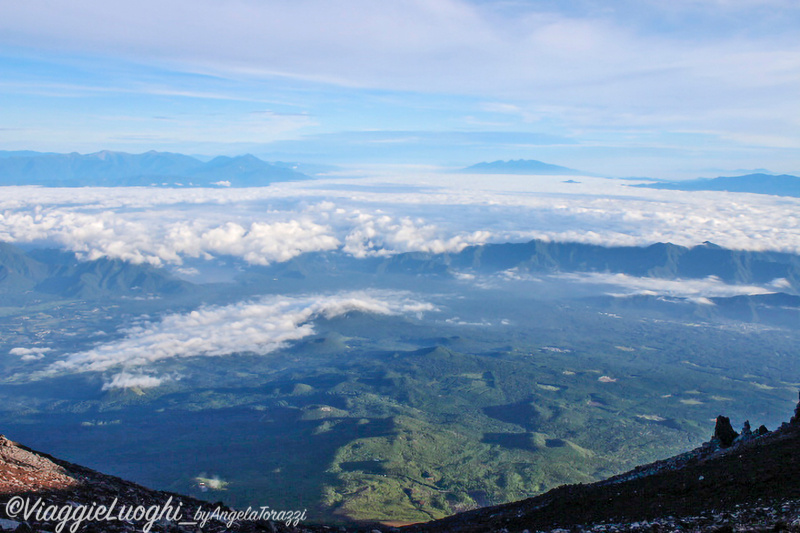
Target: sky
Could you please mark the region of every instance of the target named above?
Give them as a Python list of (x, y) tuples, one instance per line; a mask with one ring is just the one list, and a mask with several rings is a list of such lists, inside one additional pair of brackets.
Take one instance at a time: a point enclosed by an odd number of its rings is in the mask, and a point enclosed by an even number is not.
[(88, 153), (106, 149), (137, 153), (155, 150), (207, 155), (252, 153), (267, 160), (284, 160), (356, 166), (396, 164), (459, 167), (486, 160), (534, 159), (606, 175), (669, 178), (709, 177), (762, 168), (777, 172), (800, 172), (800, 4), (795, 0), (536, 0), (269, 0), (142, 0), (136, 3), (113, 0), (27, 1), (0, 0), (0, 149)]

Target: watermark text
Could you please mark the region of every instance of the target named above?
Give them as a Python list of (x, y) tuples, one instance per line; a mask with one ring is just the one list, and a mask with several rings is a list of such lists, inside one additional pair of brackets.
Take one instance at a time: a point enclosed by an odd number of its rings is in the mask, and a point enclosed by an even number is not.
[(173, 500), (172, 495), (162, 504), (144, 505), (120, 504), (117, 498), (107, 505), (97, 503), (83, 504), (74, 503), (58, 504), (49, 503), (40, 498), (14, 496), (4, 505), (8, 518), (30, 521), (56, 523), (55, 533), (76, 533), (84, 523), (97, 522), (115, 522), (142, 523), (142, 533), (149, 533), (156, 522), (162, 521), (178, 523), (180, 525), (198, 525), (202, 528), (210, 522), (215, 521), (223, 524), (230, 529), (235, 522), (265, 520), (284, 523), (288, 526), (295, 527), (302, 521), (306, 520), (307, 510), (280, 510), (272, 509), (268, 506), (250, 507), (244, 510), (236, 510), (218, 506), (212, 509), (205, 509), (201, 506), (192, 513), (191, 518), (183, 516), (183, 502)]

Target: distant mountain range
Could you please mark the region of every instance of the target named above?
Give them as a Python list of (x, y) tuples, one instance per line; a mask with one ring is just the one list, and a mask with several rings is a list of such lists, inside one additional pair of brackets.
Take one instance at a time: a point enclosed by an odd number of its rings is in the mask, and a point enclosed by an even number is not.
[(663, 182), (633, 185), (635, 187), (670, 190), (691, 191), (718, 191), (739, 192), (794, 197), (800, 197), (800, 177), (789, 175), (775, 175), (759, 173), (740, 176), (682, 181)]
[(61, 187), (92, 186), (210, 186), (243, 187), (264, 186), (274, 182), (310, 179), (307, 175), (299, 172), (286, 163), (271, 164), (251, 155), (233, 157), (219, 156), (207, 162), (182, 154), (152, 151), (140, 154), (106, 151), (83, 155), (78, 153), (58, 154), (23, 151), (19, 152), (0, 152), (0, 185), (35, 185)]
[(795, 290), (800, 289), (800, 256), (787, 253), (731, 250), (708, 242), (691, 248), (669, 243), (657, 243), (646, 247), (628, 246), (608, 247), (581, 243), (534, 240), (526, 243), (508, 243), (471, 246), (455, 254), (406, 253), (387, 258), (381, 268), (390, 272), (447, 274), (451, 272), (469, 270), (485, 273), (499, 272), (514, 268), (529, 272), (561, 273), (566, 272), (597, 272), (620, 273), (642, 277), (697, 279), (715, 276), (727, 283), (766, 283), (784, 277)]
[(536, 160), (525, 160), (521, 159), (517, 160), (486, 162), (482, 162), (462, 169), (460, 172), (482, 174), (509, 174), (532, 175), (587, 175), (589, 174), (577, 170)]

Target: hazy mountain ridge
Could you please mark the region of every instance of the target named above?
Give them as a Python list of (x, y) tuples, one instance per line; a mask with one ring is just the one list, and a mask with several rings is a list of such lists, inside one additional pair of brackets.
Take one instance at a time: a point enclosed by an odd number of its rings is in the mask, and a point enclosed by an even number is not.
[(659, 243), (643, 247), (628, 246), (610, 247), (580, 243), (533, 240), (525, 243), (488, 244), (468, 247), (456, 254), (430, 254), (418, 253), (400, 254), (386, 260), (383, 268), (390, 271), (449, 273), (465, 270), (480, 272), (496, 272), (515, 269), (531, 272), (561, 273), (568, 272), (604, 272), (669, 279), (680, 278), (698, 279), (714, 276), (728, 283), (768, 283), (783, 277), (795, 291), (800, 287), (800, 257), (790, 253), (734, 250), (726, 249), (711, 243), (705, 243), (691, 248), (669, 243)]
[[(315, 285), (327, 280), (336, 283), (352, 283), (358, 274), (382, 277), (389, 275), (419, 275), (450, 278), (466, 273), (493, 275), (500, 273), (565, 274), (595, 273), (670, 280), (701, 280), (712, 278), (731, 285), (756, 285), (769, 287), (774, 296), (756, 295), (714, 299), (722, 308), (746, 314), (755, 306), (794, 308), (800, 291), (800, 256), (788, 253), (730, 250), (708, 243), (689, 248), (667, 243), (659, 243), (644, 247), (607, 247), (578, 243), (563, 243), (535, 240), (524, 243), (509, 243), (472, 246), (454, 254), (405, 253), (385, 258), (354, 258), (340, 251), (303, 254), (288, 261), (265, 266), (244, 266), (236, 282), (253, 287), (271, 283), (274, 277), (291, 284), (306, 283), (313, 279)], [(12, 244), (0, 242), (0, 291), (28, 290), (64, 296), (89, 298), (113, 295), (175, 294), (186, 292), (191, 283), (175, 277), (167, 269), (106, 258), (90, 261), (80, 261), (75, 254), (51, 249), (36, 249), (26, 252)]]
[(469, 246), (455, 253), (408, 252), (385, 257), (372, 257), (357, 259), (339, 252), (325, 253), (308, 253), (264, 268), (265, 275), (278, 275), (282, 277), (302, 278), (351, 270), (365, 273), (452, 276), (467, 272), (491, 274), (515, 269), (520, 272), (556, 274), (563, 273), (607, 273), (666, 279), (703, 279), (712, 276), (730, 284), (768, 283), (785, 278), (786, 283), (776, 289), (797, 291), (800, 286), (800, 256), (786, 252), (731, 250), (709, 243), (688, 247), (667, 243), (658, 243), (647, 246), (604, 246), (572, 242), (555, 242), (536, 239), (528, 242), (488, 244)]
[(8, 243), (0, 242), (0, 287), (4, 284), (13, 284), (19, 287), (28, 287), (37, 282), (42, 280), (46, 277), (48, 269), (46, 265), (30, 257), (17, 247)]
[(776, 175), (761, 173), (756, 173), (739, 176), (727, 177), (719, 177), (711, 179), (701, 179), (673, 182), (664, 182), (632, 185), (638, 187), (667, 190), (694, 191), (721, 191), (750, 193), (794, 197), (800, 197), (800, 177), (785, 174), (781, 175)]
[(581, 171), (536, 160), (528, 160), (521, 159), (505, 161), (501, 160), (490, 162), (483, 162), (472, 165), (461, 170), (461, 172), (483, 174), (505, 174), (538, 175), (589, 175)]
[(122, 186), (178, 185), (183, 186), (230, 186), (234, 187), (263, 186), (273, 182), (310, 179), (305, 175), (283, 164), (273, 165), (251, 155), (233, 157), (219, 156), (205, 163), (193, 157), (175, 153), (152, 151), (140, 154), (131, 154), (122, 152), (103, 151), (84, 155), (78, 153), (60, 154), (12, 153), (6, 157), (0, 157), (0, 185), (36, 185), (60, 187), (95, 186), (111, 187)]
[(80, 261), (75, 254), (49, 249), (34, 250), (26, 254), (17, 246), (0, 242), (0, 293), (14, 293), (24, 290), (67, 297), (87, 298), (178, 294), (187, 291), (192, 284), (174, 277), (165, 270), (144, 264), (137, 265), (123, 260), (103, 258), (91, 261)]

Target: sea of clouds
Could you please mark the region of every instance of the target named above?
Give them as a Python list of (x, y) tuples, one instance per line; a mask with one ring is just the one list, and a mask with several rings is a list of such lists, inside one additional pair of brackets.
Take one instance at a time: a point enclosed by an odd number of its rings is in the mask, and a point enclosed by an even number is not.
[(0, 241), (50, 244), (77, 252), (87, 259), (106, 257), (156, 265), (180, 265), (187, 258), (237, 257), (253, 265), (281, 262), (306, 252), (337, 250), (359, 257), (417, 251), (438, 253), (458, 251), (469, 245), (491, 242), (527, 241), (534, 238), (608, 245), (645, 245), (663, 241), (689, 246), (708, 241), (733, 249), (800, 252), (800, 199), (740, 193), (663, 191), (628, 187), (627, 181), (580, 177), (580, 183), (567, 183), (564, 177), (518, 176), (487, 176), (399, 171), (383, 171), (356, 178), (338, 178), (278, 184), (263, 188), (230, 189), (83, 188), (57, 189), (30, 187), (5, 187), (0, 196)]

